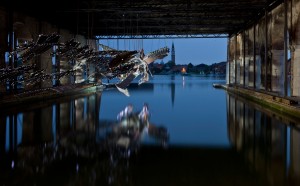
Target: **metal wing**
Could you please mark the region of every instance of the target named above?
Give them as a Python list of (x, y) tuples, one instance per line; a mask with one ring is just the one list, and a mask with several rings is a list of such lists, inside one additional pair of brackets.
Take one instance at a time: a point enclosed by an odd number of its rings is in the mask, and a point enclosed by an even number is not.
[(116, 51), (116, 49), (114, 49), (102, 44), (98, 44), (103, 48), (104, 51)]
[(168, 47), (165, 47), (161, 48), (157, 50), (151, 52), (146, 55), (145, 56), (143, 59), (147, 64), (149, 64), (153, 62), (157, 59), (162, 59), (167, 56), (169, 52), (169, 48)]
[(116, 84), (117, 87), (123, 89), (125, 89), (137, 76), (132, 73), (128, 75), (124, 80), (119, 83)]

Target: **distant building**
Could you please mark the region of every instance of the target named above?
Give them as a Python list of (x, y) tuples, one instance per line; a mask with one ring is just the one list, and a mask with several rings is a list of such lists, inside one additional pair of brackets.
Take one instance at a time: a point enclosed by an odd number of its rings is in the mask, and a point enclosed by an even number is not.
[(172, 67), (172, 72), (175, 73), (180, 73), (184, 68), (186, 70), (188, 67), (188, 65), (176, 65)]
[(155, 63), (154, 66), (154, 67), (158, 69), (163, 70), (164, 66), (163, 64), (159, 64)]
[(173, 41), (172, 43), (171, 55), (171, 59), (174, 64), (176, 64), (175, 61), (175, 49)]

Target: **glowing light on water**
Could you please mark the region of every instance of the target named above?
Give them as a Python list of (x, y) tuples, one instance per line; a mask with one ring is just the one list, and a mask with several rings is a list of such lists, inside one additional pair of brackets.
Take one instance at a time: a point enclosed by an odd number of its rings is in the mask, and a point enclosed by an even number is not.
[(13, 170), (14, 166), (14, 159), (11, 164), (11, 167)]
[(76, 167), (76, 172), (79, 172), (79, 164), (77, 162)]

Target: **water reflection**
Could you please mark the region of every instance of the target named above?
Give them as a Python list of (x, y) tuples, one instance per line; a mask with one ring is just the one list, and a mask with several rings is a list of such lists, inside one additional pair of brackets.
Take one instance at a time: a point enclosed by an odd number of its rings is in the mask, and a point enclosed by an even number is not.
[[(72, 99), (65, 102), (55, 103), (50, 106), (38, 105), (28, 106), (24, 111), (15, 109), (8, 114), (1, 112), (0, 119), (1, 123), (0, 127), (0, 163), (1, 167), (0, 172), (0, 180), (1, 185), (43, 185), (54, 185), (53, 176), (55, 176), (61, 181), (62, 175), (69, 171), (72, 174), (80, 170), (80, 159), (84, 159), (91, 156), (92, 148), (98, 151), (99, 147), (93, 143), (89, 143), (95, 139), (96, 122), (97, 116), (96, 111), (99, 110), (99, 101), (102, 95), (97, 93), (92, 95), (76, 99)], [(57, 172), (61, 173), (61, 176), (56, 174)]]
[(250, 105), (244, 101), (231, 95), (227, 95), (227, 108), (228, 130), (229, 139), (231, 143), (239, 153), (243, 154), (245, 160), (251, 170), (259, 174), (260, 179), (267, 183), (269, 185), (300, 185), (300, 131), (293, 121), (288, 118), (276, 117), (277, 113), (268, 112), (264, 112), (261, 110)]
[[(137, 185), (272, 185), (299, 185), (300, 171), (300, 136), (296, 121), (231, 95), (222, 90), (213, 88), (211, 83), (223, 83), (225, 80), (190, 76), (185, 76), (185, 88), (182, 83), (183, 76), (159, 76), (140, 86), (134, 83), (128, 88), (132, 96), (127, 97), (115, 89), (108, 89), (100, 93), (96, 93), (77, 98), (71, 98), (62, 102), (55, 102), (50, 105), (32, 105), (24, 110), (0, 111), (0, 185)], [(134, 107), (132, 114), (124, 120), (117, 120), (117, 116), (130, 102)], [(138, 116), (143, 107), (143, 103), (148, 103), (151, 117), (144, 122)]]
[[(110, 120), (115, 117), (120, 110), (128, 103), (132, 103), (138, 107), (141, 107), (146, 100), (151, 106), (151, 110), (153, 114), (151, 120), (155, 123), (162, 123), (168, 128), (171, 136), (169, 145), (184, 145), (207, 146), (213, 145), (220, 146), (229, 146), (226, 130), (226, 105), (225, 92), (222, 90), (217, 90), (212, 87), (212, 83), (224, 83), (226, 80), (213, 77), (191, 76), (185, 76), (186, 87), (182, 87), (182, 80), (183, 76), (179, 75), (169, 76), (170, 75), (162, 76), (156, 76), (147, 83), (140, 86), (134, 86), (134, 84), (128, 88), (131, 95), (130, 97), (126, 97), (114, 89), (103, 91), (102, 108), (110, 108), (108, 109), (102, 109), (101, 112), (102, 119), (106, 119)], [(144, 86), (152, 87), (146, 89)]]
[(175, 91), (176, 93), (175, 88), (175, 84), (174, 79), (175, 81), (175, 76), (173, 75), (171, 75), (171, 81), (170, 85), (171, 91), (171, 95), (172, 109), (174, 107), (175, 97)]
[(169, 138), (168, 132), (166, 128), (162, 126), (157, 126), (149, 121), (149, 117), (145, 114), (140, 117), (135, 113), (123, 118), (121, 121), (111, 120), (100, 120), (101, 93), (96, 93), (91, 95), (54, 104), (50, 106), (30, 109), (25, 112), (19, 111), (9, 115), (1, 115), (0, 118), (5, 124), (1, 124), (0, 132), (0, 143), (1, 147), (0, 156), (0, 185), (54, 185), (61, 184), (80, 185), (80, 183), (92, 184), (101, 183), (105, 185), (109, 184), (130, 183), (129, 158), (137, 152), (139, 147), (140, 141), (146, 136), (153, 138), (156, 144), (166, 146)]

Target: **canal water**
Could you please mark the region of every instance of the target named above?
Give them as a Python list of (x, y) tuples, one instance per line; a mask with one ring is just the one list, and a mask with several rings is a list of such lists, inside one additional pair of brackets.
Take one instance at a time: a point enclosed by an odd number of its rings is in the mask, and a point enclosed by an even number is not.
[[(128, 89), (130, 96), (126, 96), (115, 88), (108, 88), (101, 92), (93, 93), (79, 97), (74, 97), (46, 104), (40, 103), (20, 108), (2, 110), (0, 114), (0, 185), (132, 185), (136, 186), (147, 185), (169, 185), (173, 186), (180, 185), (265, 185), (300, 185), (300, 130), (297, 121), (266, 109), (228, 93), (224, 89), (214, 89), (212, 83), (225, 84), (225, 77), (219, 76), (179, 76), (164, 75), (152, 77), (150, 81), (140, 86), (133, 82)], [(148, 104), (150, 113), (146, 127), (140, 125), (138, 130), (127, 130), (123, 133), (117, 132), (124, 123), (118, 120), (117, 116), (128, 105), (133, 105), (133, 112), (139, 114), (144, 104)]]

